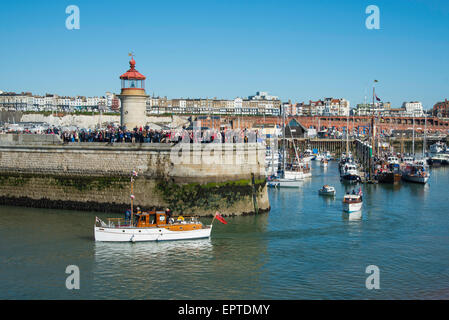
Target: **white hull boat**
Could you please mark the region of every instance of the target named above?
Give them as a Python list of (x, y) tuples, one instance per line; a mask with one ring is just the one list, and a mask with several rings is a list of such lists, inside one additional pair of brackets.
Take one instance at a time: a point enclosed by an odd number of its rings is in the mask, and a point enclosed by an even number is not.
[(346, 212), (353, 212), (360, 211), (362, 207), (363, 203), (361, 202), (359, 203), (343, 203), (343, 210)]
[(268, 186), (270, 187), (281, 188), (297, 188), (301, 187), (303, 181), (299, 180), (283, 178), (278, 178), (280, 179), (275, 179), (268, 182)]
[(165, 228), (145, 228), (125, 227), (121, 228), (109, 227), (99, 227), (95, 226), (94, 231), (95, 241), (118, 242), (130, 242), (153, 241), (178, 240), (209, 238), (212, 230), (212, 225), (200, 229), (185, 231), (172, 231)]
[(305, 176), (303, 172), (301, 171), (285, 171), (284, 176), (285, 179), (296, 180), (301, 180), (305, 178)]
[(304, 172), (303, 175), (304, 178), (308, 178), (312, 177), (312, 172), (309, 170), (308, 172)]
[(353, 212), (360, 211), (362, 208), (363, 203), (361, 189), (360, 190), (359, 194), (346, 194), (343, 199), (343, 210), (346, 212)]
[(425, 166), (417, 164), (413, 164), (409, 165), (403, 170), (402, 175), (402, 179), (405, 181), (423, 184), (426, 184), (430, 176), (427, 166)]
[(304, 162), (308, 162), (313, 161), (311, 160), (315, 157), (313, 156), (304, 156), (301, 160)]
[(412, 174), (403, 174), (402, 177), (405, 181), (413, 182), (415, 183), (426, 184), (429, 178), (429, 176), (428, 175), (420, 176), (422, 175)]
[(331, 196), (335, 196), (336, 192), (335, 188), (331, 186), (326, 185), (322, 187), (324, 188), (319, 189), (318, 192), (320, 195)]
[(138, 176), (136, 171), (132, 171), (131, 176), (131, 204), (130, 209), (125, 212), (125, 218), (108, 218), (108, 224), (96, 217), (94, 228), (94, 235), (95, 241), (108, 242), (132, 242), (155, 241), (182, 240), (209, 238), (211, 234), (213, 221), (216, 219), (226, 224), (226, 222), (217, 211), (210, 225), (205, 225), (192, 215), (188, 220), (179, 214), (176, 219), (168, 208), (164, 211), (141, 211), (138, 206), (135, 214), (133, 203), (135, 196), (132, 194), (134, 178)]

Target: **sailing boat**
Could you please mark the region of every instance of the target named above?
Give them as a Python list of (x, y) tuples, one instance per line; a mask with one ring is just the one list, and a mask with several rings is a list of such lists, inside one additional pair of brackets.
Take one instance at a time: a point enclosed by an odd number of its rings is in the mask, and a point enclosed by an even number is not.
[(352, 182), (357, 182), (362, 181), (355, 162), (349, 149), (349, 116), (347, 117), (346, 138), (346, 152), (344, 157), (342, 156), (339, 167), (341, 180)]
[[(297, 170), (286, 170), (286, 159), (285, 136), (285, 110), (283, 110), (283, 147), (282, 162), (283, 168), (281, 177), (275, 178), (268, 181), (268, 187), (278, 187), (299, 188), (301, 185), (304, 177), (304, 173), (300, 170), (296, 171)], [(299, 158), (295, 147), (295, 153), (299, 165)]]

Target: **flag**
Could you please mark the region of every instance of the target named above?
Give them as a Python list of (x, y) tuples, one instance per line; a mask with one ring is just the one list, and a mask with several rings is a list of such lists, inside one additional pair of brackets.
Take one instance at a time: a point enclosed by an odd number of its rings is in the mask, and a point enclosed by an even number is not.
[(138, 173), (137, 172), (133, 170), (132, 173), (133, 176), (136, 177), (138, 176)]
[(220, 215), (218, 211), (217, 211), (215, 215), (215, 218), (221, 222), (221, 223), (226, 224), (227, 224), (227, 223), (224, 218)]
[(359, 190), (358, 195), (361, 196), (363, 195), (362, 189), (360, 187)]
[(377, 95), (376, 93), (375, 97), (377, 101), (381, 101), (381, 100)]

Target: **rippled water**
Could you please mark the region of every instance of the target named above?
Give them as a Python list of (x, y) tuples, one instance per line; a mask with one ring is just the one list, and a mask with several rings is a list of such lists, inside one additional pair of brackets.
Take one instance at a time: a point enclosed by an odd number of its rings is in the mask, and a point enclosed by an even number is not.
[[(339, 183), (336, 163), (331, 163), (327, 170), (315, 166), (312, 179), (305, 182), (300, 190), (269, 190), (272, 212), (263, 215), (228, 218), (228, 225), (216, 223), (210, 239), (202, 240), (150, 243), (94, 243), (93, 238), (93, 224), (96, 213), (37, 209), (14, 207), (0, 207), (0, 298), (7, 299), (352, 299), (370, 299), (449, 298), (449, 168), (440, 168), (433, 171), (428, 185), (402, 184), (398, 186), (378, 185), (363, 186), (365, 196), (361, 217), (344, 215), (342, 211), (341, 199), (345, 191), (351, 189)], [(79, 265), (81, 278), (80, 290), (66, 290), (65, 285), (67, 265)], [(365, 270), (368, 265), (377, 265), (380, 270), (380, 290), (367, 290), (365, 286), (366, 275)], [(334, 185), (338, 191), (335, 199), (318, 196), (317, 191), (325, 183)], [(111, 215), (98, 215), (103, 219)]]

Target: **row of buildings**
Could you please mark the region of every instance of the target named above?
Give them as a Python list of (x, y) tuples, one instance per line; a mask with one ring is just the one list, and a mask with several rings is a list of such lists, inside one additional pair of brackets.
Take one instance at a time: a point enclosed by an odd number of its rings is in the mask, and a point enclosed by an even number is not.
[(4, 92), (0, 91), (0, 110), (13, 111), (44, 112), (89, 112), (94, 111), (119, 112), (120, 106), (120, 101), (116, 95), (107, 91), (105, 96), (97, 97), (88, 97), (80, 96), (72, 97), (55, 95), (57, 94), (34, 95), (30, 92), (14, 93), (16, 92)]
[[(425, 111), (420, 101), (404, 102), (400, 108), (392, 108), (389, 102), (366, 103), (358, 104), (355, 108), (351, 108), (349, 101), (343, 98), (326, 98), (315, 101), (297, 103), (283, 102), (276, 96), (272, 96), (265, 92), (257, 92), (256, 94), (245, 98), (226, 99), (204, 98), (169, 99), (165, 97), (148, 97), (146, 101), (147, 115), (168, 114), (219, 115), (254, 116), (281, 116), (284, 109), (287, 116), (367, 116), (374, 115), (390, 117), (420, 117), (427, 115), (442, 118), (449, 118), (449, 100), (436, 103), (432, 110)], [(59, 96), (55, 94), (47, 94), (43, 96), (34, 95), (29, 92), (16, 93), (0, 91), (0, 110), (15, 111), (26, 111), (43, 112), (47, 111), (66, 112), (120, 112), (120, 99), (114, 93), (108, 92), (103, 96), (93, 97), (76, 96), (76, 97)]]
[(209, 99), (167, 99), (167, 97), (150, 97), (147, 101), (147, 112), (151, 114), (193, 114), (216, 115), (236, 115), (259, 116), (280, 116), (282, 103), (278, 97), (269, 95), (265, 92), (257, 92), (256, 95), (245, 98), (236, 98), (232, 100), (220, 99), (215, 98)]

